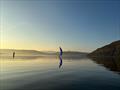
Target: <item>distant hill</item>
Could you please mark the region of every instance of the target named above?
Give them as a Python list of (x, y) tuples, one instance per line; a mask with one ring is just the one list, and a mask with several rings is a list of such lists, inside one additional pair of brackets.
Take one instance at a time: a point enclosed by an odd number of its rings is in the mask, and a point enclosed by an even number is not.
[[(59, 55), (59, 52), (49, 51), (44, 51), (46, 52), (34, 50), (24, 50), (10, 49), (0, 49), (0, 56), (3, 57), (12, 57), (13, 52), (17, 53), (14, 55), (17, 57), (29, 57), (33, 56), (36, 57), (36, 56), (38, 57), (41, 56), (39, 57), (43, 56), (41, 57), (48, 56), (52, 57), (50, 56), (54, 57), (53, 56), (55, 57)], [(70, 51), (63, 51), (63, 58), (78, 58), (86, 55), (88, 54), (84, 52)]]
[(0, 56), (12, 56), (13, 52), (17, 53), (16, 54), (16, 56), (35, 56), (48, 55), (53, 55), (57, 52), (46, 52), (34, 50), (26, 50), (12, 49), (0, 49)]
[(89, 54), (88, 55), (88, 56), (97, 57), (102, 57), (100, 56), (105, 57), (112, 57), (110, 56), (115, 57), (120, 57), (120, 40), (113, 42), (112, 43), (97, 49), (91, 53)]

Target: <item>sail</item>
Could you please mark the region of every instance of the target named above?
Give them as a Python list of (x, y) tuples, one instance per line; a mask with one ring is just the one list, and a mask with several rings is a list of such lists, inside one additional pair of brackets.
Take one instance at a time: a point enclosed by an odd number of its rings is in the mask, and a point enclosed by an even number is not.
[(60, 60), (59, 65), (59, 69), (62, 65), (62, 56), (63, 52), (61, 47), (58, 48), (60, 48), (59, 59)]
[(62, 57), (63, 52), (61, 47), (59, 47), (60, 49), (60, 54)]

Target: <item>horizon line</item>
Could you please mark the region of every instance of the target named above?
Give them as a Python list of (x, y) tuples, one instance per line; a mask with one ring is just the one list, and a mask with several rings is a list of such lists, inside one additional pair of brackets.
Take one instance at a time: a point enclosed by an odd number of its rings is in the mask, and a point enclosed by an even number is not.
[[(1, 51), (2, 49), (5, 50), (30, 50), (42, 52), (59, 52), (59, 50), (42, 50), (30, 49), (18, 49), (14, 48), (16, 49), (10, 48), (0, 48)], [(72, 50), (62, 50), (65, 52), (84, 52), (82, 53), (86, 52), (84, 53), (90, 53), (91, 51), (90, 52), (86, 51), (82, 51)], [(93, 49), (93, 51), (94, 51), (94, 50)]]

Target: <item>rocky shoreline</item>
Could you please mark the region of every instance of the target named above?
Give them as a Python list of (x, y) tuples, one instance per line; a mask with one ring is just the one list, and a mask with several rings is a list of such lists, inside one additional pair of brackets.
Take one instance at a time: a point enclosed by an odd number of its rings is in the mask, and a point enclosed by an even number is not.
[(120, 58), (120, 40), (113, 42), (107, 45), (97, 49), (91, 53), (89, 54), (88, 55), (88, 56), (93, 57), (111, 57)]

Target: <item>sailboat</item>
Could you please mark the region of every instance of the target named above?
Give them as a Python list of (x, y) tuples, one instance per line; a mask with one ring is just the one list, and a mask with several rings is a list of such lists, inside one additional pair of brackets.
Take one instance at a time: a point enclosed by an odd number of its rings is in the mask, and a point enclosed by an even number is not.
[(60, 51), (59, 56), (60, 63), (59, 61), (59, 69), (61, 67), (63, 62), (62, 61), (62, 57), (63, 51), (61, 47), (59, 47)]

